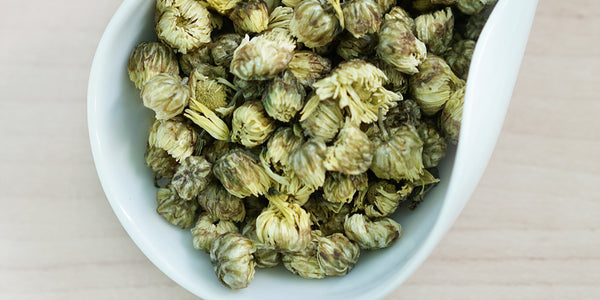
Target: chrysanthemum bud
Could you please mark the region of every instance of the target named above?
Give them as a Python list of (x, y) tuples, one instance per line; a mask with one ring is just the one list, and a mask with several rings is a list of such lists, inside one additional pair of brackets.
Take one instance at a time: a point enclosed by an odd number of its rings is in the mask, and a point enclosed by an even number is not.
[(256, 267), (263, 268), (268, 268), (277, 266), (281, 262), (281, 257), (280, 253), (273, 249), (265, 245), (259, 241), (256, 231), (256, 219), (252, 219), (245, 225), (242, 231), (242, 234), (253, 241), (257, 251), (253, 254), (256, 262)]
[(306, 87), (310, 86), (317, 80), (321, 78), (331, 70), (331, 61), (311, 51), (300, 50), (302, 51), (295, 51), (291, 60), (289, 63), (288, 68), (294, 75), (300, 83)]
[(228, 287), (234, 289), (246, 288), (254, 277), (255, 267), (256, 263), (253, 256), (256, 250), (252, 241), (236, 232), (229, 232), (219, 236), (211, 243), (210, 254), (211, 262), (219, 280)]
[(326, 149), (325, 143), (320, 139), (310, 139), (302, 145), (295, 149), (290, 157), (293, 171), (300, 179), (303, 182), (307, 185), (316, 188), (322, 186), (325, 180), (325, 176), (326, 170), (324, 164)]
[(296, 46), (293, 40), (285, 30), (273, 30), (264, 33), (251, 39), (247, 36), (242, 41), (239, 47), (234, 51), (233, 58), (230, 67), (230, 72), (241, 79), (248, 80), (266, 80), (271, 79), (285, 68), (292, 58), (294, 50)]
[(211, 169), (212, 165), (202, 156), (189, 156), (183, 160), (177, 170), (177, 171), (172, 179), (171, 183), (182, 199), (191, 200), (199, 194), (208, 184), (209, 179), (212, 175)]
[(358, 245), (350, 240), (343, 233), (335, 233), (329, 236), (318, 238), (317, 250), (317, 254), (316, 256), (320, 266), (325, 272), (326, 276), (344, 276), (352, 269), (357, 262), (360, 254), (360, 249)]
[(305, 92), (304, 88), (296, 79), (291, 71), (284, 71), (273, 80), (269, 85), (262, 99), (262, 102), (267, 113), (273, 118), (283, 122), (288, 122), (302, 109), (304, 102)]
[(166, 73), (175, 76), (179, 76), (179, 67), (177, 62), (177, 58), (173, 51), (167, 46), (158, 42), (142, 42), (135, 47), (130, 56), (127, 68), (129, 75), (129, 77), (138, 89), (142, 89), (143, 85), (155, 76), (162, 73)]
[(158, 203), (157, 212), (170, 223), (184, 229), (192, 226), (194, 222), (198, 205), (195, 201), (190, 201), (180, 198), (176, 190), (171, 186), (164, 188), (159, 188), (157, 191), (157, 201)]
[(440, 118), (441, 128), (444, 135), (450, 142), (456, 145), (458, 141), (461, 125), (465, 92), (465, 87), (463, 87), (452, 94), (443, 109), (442, 114)]
[(318, 0), (303, 0), (294, 9), (294, 15), (290, 23), (290, 31), (298, 40), (298, 42), (304, 43), (307, 47), (312, 48), (324, 46), (330, 43), (342, 30), (340, 23), (336, 14), (334, 5), (339, 6), (339, 1), (330, 1), (330, 2)]
[(181, 70), (186, 76), (189, 76), (193, 70), (197, 68), (201, 64), (212, 64), (213, 62), (212, 58), (210, 55), (210, 49), (209, 45), (204, 45), (191, 52), (184, 54), (180, 54), (178, 59)]
[(418, 39), (425, 43), (429, 52), (438, 55), (442, 55), (448, 48), (452, 40), (454, 32), (454, 16), (451, 9), (448, 6), (446, 9), (433, 12), (434, 13), (424, 14), (419, 16), (415, 19), (416, 31), (416, 35)]
[(470, 15), (474, 15), (479, 13), (496, 2), (498, 0), (457, 0), (457, 6), (459, 10), (465, 14)]
[(233, 222), (229, 221), (221, 220), (207, 212), (203, 212), (199, 217), (195, 226), (191, 230), (193, 238), (193, 247), (199, 250), (203, 250), (206, 252), (210, 252), (210, 248), (212, 241), (221, 235), (230, 232), (238, 232), (238, 228)]
[(372, 55), (375, 50), (375, 46), (377, 45), (377, 35), (373, 34), (367, 34), (363, 35), (359, 38), (347, 34), (343, 35), (336, 49), (336, 53), (341, 56), (344, 60), (348, 60), (358, 58), (363, 59), (367, 58)]
[(379, 37), (379, 41), (376, 50), (379, 57), (387, 63), (399, 71), (408, 74), (414, 74), (418, 72), (417, 68), (427, 56), (427, 52), (425, 44), (415, 37), (411, 29), (407, 26), (405, 21), (387, 17), (390, 13), (386, 17), (378, 33)]
[(212, 30), (210, 12), (196, 0), (182, 0), (175, 5), (165, 8), (156, 25), (156, 31), (159, 38), (173, 48), (184, 54), (197, 49), (201, 46), (210, 43), (210, 35)]
[(248, 101), (236, 109), (233, 114), (232, 124), (231, 141), (234, 142), (239, 143), (247, 147), (252, 147), (257, 146), (265, 142), (269, 136), (275, 129), (274, 121), (269, 118), (261, 102), (257, 101)]
[(387, 90), (383, 86), (383, 82), (386, 78), (384, 73), (374, 65), (361, 60), (355, 60), (342, 62), (326, 77), (314, 83), (315, 93), (321, 101), (329, 99), (335, 99), (339, 101), (340, 108), (348, 108), (350, 112), (352, 122), (357, 123), (371, 123), (377, 120), (380, 108), (385, 115), (390, 107), (394, 106), (396, 101), (401, 100), (402, 96)]
[(441, 58), (433, 55), (429, 55), (419, 68), (419, 72), (411, 77), (409, 83), (410, 92), (421, 108), (422, 112), (426, 115), (432, 115), (441, 110), (446, 102), (455, 91), (465, 85), (465, 82), (456, 76), (446, 62)]
[(345, 234), (349, 239), (354, 241), (359, 245), (361, 249), (379, 249), (388, 247), (401, 236), (402, 232), (401, 225), (389, 218), (384, 218), (373, 221), (364, 215), (358, 214), (354, 214), (346, 219), (344, 226), (345, 230)]
[(423, 172), (422, 153), (423, 144), (416, 130), (413, 126), (408, 125), (398, 128), (392, 130), (388, 139), (385, 137), (376, 137), (373, 142), (373, 161), (370, 169), (373, 171), (376, 176), (382, 179), (393, 179), (397, 181), (404, 179), (412, 180), (420, 177)]
[(345, 29), (355, 37), (358, 38), (368, 33), (374, 33), (378, 31), (382, 20), (381, 8), (376, 3), (371, 0), (350, 0), (343, 3), (342, 8), (344, 19)]
[(210, 49), (210, 54), (216, 65), (220, 66), (229, 67), (233, 58), (233, 53), (239, 46), (243, 39), (241, 35), (232, 33), (224, 34), (220, 36), (211, 44)]
[(300, 251), (306, 248), (310, 242), (311, 232), (309, 214), (297, 204), (292, 204), (285, 202), (286, 196), (279, 194), (274, 196), (268, 196), (269, 202), (269, 206), (256, 218), (256, 231), (259, 242), (279, 250), (290, 251)]
[(181, 161), (193, 153), (195, 144), (197, 139), (197, 134), (190, 125), (185, 124), (182, 118), (177, 117), (169, 120), (155, 120), (150, 130), (149, 139), (149, 145), (161, 148), (165, 150), (178, 161)]
[(233, 149), (227, 154), (219, 159), (213, 167), (213, 172), (215, 176), (232, 195), (242, 198), (252, 195), (257, 196), (264, 194), (269, 188), (271, 184), (271, 180), (257, 159), (251, 154), (240, 149)]
[(197, 197), (198, 202), (203, 209), (220, 220), (226, 220), (236, 222), (241, 222), (245, 216), (245, 208), (243, 200), (231, 194), (218, 183), (217, 182), (213, 182), (206, 187)]
[(251, 0), (247, 1), (244, 1), (238, 4), (228, 15), (240, 31), (253, 33), (259, 33), (267, 29), (269, 20), (269, 13), (266, 2), (260, 0)]
[(154, 111), (156, 118), (162, 120), (169, 119), (178, 115), (182, 112), (187, 105), (190, 97), (190, 92), (186, 84), (176, 75), (174, 76), (166, 73), (162, 73), (155, 76), (144, 85), (140, 94), (144, 105)]
[(471, 61), (474, 50), (476, 44), (474, 40), (462, 39), (452, 44), (450, 48), (445, 55), (445, 59), (448, 64), (456, 75), (465, 81), (467, 79)]
[(310, 113), (303, 114), (300, 123), (306, 134), (314, 138), (319, 138), (327, 142), (331, 141), (337, 134), (340, 128), (343, 126), (344, 122), (342, 111), (336, 101), (330, 100), (320, 101), (316, 95), (307, 102), (307, 106), (311, 101), (317, 103), (316, 108)]

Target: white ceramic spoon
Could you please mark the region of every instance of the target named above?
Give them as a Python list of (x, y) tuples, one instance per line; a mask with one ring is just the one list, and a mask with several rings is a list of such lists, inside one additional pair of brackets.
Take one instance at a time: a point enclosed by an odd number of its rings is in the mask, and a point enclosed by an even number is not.
[(90, 74), (88, 93), (88, 121), (90, 140), (97, 171), (107, 198), (120, 221), (132, 239), (149, 259), (169, 277), (193, 293), (206, 299), (322, 299), (376, 299), (384, 296), (396, 288), (423, 262), (453, 223), (472, 194), (484, 171), (494, 148), (510, 101), (537, 4), (537, 0), (499, 0), (482, 33), (474, 53), (467, 86), (462, 129), (459, 146), (449, 151), (448, 156), (440, 166), (441, 183), (431, 192), (415, 212), (400, 212), (394, 218), (403, 225), (404, 235), (390, 248), (376, 251), (364, 252), (354, 270), (344, 277), (319, 280), (308, 280), (292, 275), (281, 267), (267, 270), (258, 269), (254, 280), (247, 289), (233, 291), (221, 286), (214, 274), (207, 254), (192, 249), (190, 231), (183, 231), (165, 222), (155, 211), (155, 191), (150, 170), (144, 166), (143, 154), (152, 113), (143, 107), (138, 92), (128, 78), (126, 66), (130, 52), (138, 42), (155, 39), (152, 31), (154, 0), (126, 0), (115, 14), (99, 43)]

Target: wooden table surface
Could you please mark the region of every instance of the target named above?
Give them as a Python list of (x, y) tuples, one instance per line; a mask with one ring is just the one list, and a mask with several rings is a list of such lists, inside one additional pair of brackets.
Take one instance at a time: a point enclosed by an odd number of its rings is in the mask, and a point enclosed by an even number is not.
[[(474, 195), (452, 229), (418, 271), (405, 283), (389, 295), (388, 299), (600, 299), (600, 17), (600, 0), (540, 0), (531, 36), (505, 124), (492, 159)], [(4, 1), (0, 2), (0, 133), (2, 143), (0, 149), (0, 299), (195, 299), (194, 295), (177, 285), (150, 263), (125, 233), (106, 200), (95, 171), (88, 140), (86, 112), (87, 81), (93, 55), (105, 26), (120, 4), (119, 0), (97, 1), (56, 0)]]

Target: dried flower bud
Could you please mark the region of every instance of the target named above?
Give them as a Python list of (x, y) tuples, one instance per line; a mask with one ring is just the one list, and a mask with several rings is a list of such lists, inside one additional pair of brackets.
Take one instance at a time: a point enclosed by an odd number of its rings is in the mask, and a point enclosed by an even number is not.
[(293, 51), (296, 47), (295, 43), (288, 33), (284, 30), (272, 30), (255, 37), (251, 39), (247, 36), (243, 39), (239, 47), (234, 51), (233, 58), (230, 67), (230, 72), (241, 79), (248, 80), (267, 80), (273, 78), (287, 66), (293, 55)]
[(178, 193), (180, 197), (186, 200), (191, 200), (199, 194), (207, 185), (211, 175), (211, 165), (203, 156), (190, 156), (182, 160), (171, 182), (172, 185)]
[(419, 73), (412, 76), (409, 81), (409, 87), (411, 93), (421, 108), (424, 115), (432, 115), (441, 110), (446, 102), (454, 92), (466, 83), (456, 76), (446, 62), (441, 58), (433, 55), (429, 55), (419, 68)]
[(182, 118), (177, 117), (169, 120), (155, 120), (150, 130), (149, 139), (149, 145), (161, 148), (165, 150), (178, 161), (181, 161), (193, 153), (195, 144), (198, 136), (191, 126), (184, 123)]
[(193, 237), (193, 247), (199, 250), (203, 250), (208, 253), (209, 252), (212, 241), (221, 235), (230, 232), (238, 232), (238, 227), (231, 221), (220, 220), (220, 219), (211, 215), (210, 213), (205, 212), (200, 215), (196, 224), (191, 230)]
[(378, 4), (370, 0), (351, 0), (343, 3), (342, 9), (344, 18), (345, 29), (355, 37), (358, 38), (368, 33), (375, 33), (379, 30), (382, 20), (381, 9)]
[(306, 134), (314, 138), (319, 138), (327, 142), (331, 141), (337, 134), (339, 130), (343, 125), (344, 119), (342, 112), (337, 102), (333, 100), (320, 101), (318, 97), (315, 94), (309, 101), (305, 107), (309, 106), (309, 103), (317, 103), (316, 108), (310, 113), (305, 114), (304, 110), (300, 123)]
[(372, 151), (372, 146), (368, 136), (355, 124), (347, 120), (338, 137), (332, 146), (327, 148), (326, 157), (324, 162), (325, 168), (329, 171), (334, 171), (352, 175), (358, 175), (368, 170), (373, 160)]
[(412, 18), (410, 16), (406, 11), (399, 6), (395, 6), (384, 16), (384, 20), (387, 22), (400, 22), (404, 24), (410, 31), (410, 32), (414, 34), (416, 29), (415, 20)]
[(209, 50), (210, 56), (217, 66), (222, 66), (228, 68), (233, 58), (233, 53), (239, 46), (242, 41), (242, 36), (238, 34), (232, 33), (228, 33), (220, 36), (210, 45)]
[(283, 252), (282, 259), (284, 267), (292, 273), (308, 279), (317, 279), (326, 277), (325, 271), (321, 267), (317, 258), (317, 252), (318, 238), (322, 236), (321, 232), (317, 230), (311, 231), (311, 240), (308, 246), (304, 250), (296, 252)]
[(265, 91), (266, 90), (267, 82), (263, 81), (251, 80), (244, 80), (234, 76), (233, 83), (235, 87), (242, 91), (243, 97), (246, 99), (257, 99), (261, 98)]
[(236, 109), (233, 114), (231, 140), (233, 142), (239, 143), (247, 147), (252, 147), (257, 146), (265, 142), (269, 136), (275, 129), (275, 124), (268, 116), (261, 102), (257, 101), (248, 101)]
[(426, 45), (414, 36), (411, 29), (403, 21), (387, 17), (390, 13), (387, 14), (379, 32), (379, 42), (376, 49), (378, 56), (387, 63), (399, 71), (408, 74), (414, 74), (418, 72), (417, 68), (427, 56)]
[(226, 123), (216, 115), (216, 113), (209, 108), (204, 104), (193, 98), (190, 98), (189, 108), (185, 110), (184, 115), (186, 117), (202, 128), (213, 137), (218, 140), (229, 140), (229, 129)]
[(337, 68), (333, 70), (331, 74), (313, 84), (315, 89), (315, 93), (321, 101), (328, 99), (335, 99), (339, 101), (340, 108), (348, 107), (351, 115), (352, 122), (357, 123), (372, 123), (378, 119), (378, 113), (381, 108), (383, 114), (387, 113), (390, 107), (394, 106), (396, 101), (401, 100), (402, 96), (387, 90), (383, 86), (383, 82), (386, 78), (384, 73), (374, 65), (361, 60), (351, 60), (340, 63)]
[(285, 202), (287, 196), (280, 194), (266, 197), (269, 199), (269, 206), (256, 218), (256, 231), (258, 239), (261, 243), (279, 250), (292, 251), (300, 251), (306, 248), (310, 242), (311, 233), (310, 220), (308, 213), (296, 204)]
[(472, 40), (477, 41), (488, 19), (488, 18), (492, 11), (494, 6), (490, 4), (490, 6), (480, 12), (481, 13), (474, 14), (468, 18), (467, 22), (464, 29), (464, 38)]
[[(340, 56), (345, 60), (350, 60), (356, 58), (364, 59), (372, 55), (374, 51), (377, 44), (377, 35), (373, 34), (368, 34), (362, 35), (359, 39), (353, 36), (348, 34), (341, 37), (336, 49), (336, 53)], [(371, 0), (364, 0), (369, 1)]]
[(151, 168), (155, 172), (166, 177), (171, 178), (173, 177), (179, 164), (177, 163), (176, 159), (167, 153), (164, 149), (149, 145), (148, 145), (145, 153), (145, 157), (146, 165)]
[(228, 75), (228, 71), (225, 67), (221, 66), (216, 66), (205, 63), (198, 63), (189, 75), (191, 75), (195, 72), (199, 72), (198, 73), (207, 77), (211, 79), (219, 80), (219, 82), (225, 82), (225, 78), (227, 78), (229, 74)]
[(190, 201), (180, 198), (176, 190), (171, 186), (167, 188), (159, 188), (157, 192), (157, 201), (158, 203), (157, 212), (170, 223), (184, 229), (192, 226), (194, 222), (198, 205), (195, 201)]
[(273, 118), (283, 122), (288, 122), (302, 109), (305, 95), (304, 87), (298, 82), (291, 71), (284, 71), (273, 80), (269, 85), (265, 94), (263, 95), (262, 102), (267, 113)]
[(191, 98), (203, 104), (209, 109), (213, 111), (217, 109), (225, 107), (228, 103), (229, 88), (225, 85), (220, 83), (216, 80), (202, 73), (202, 69), (195, 69), (191, 74), (189, 78), (188, 85), (191, 92)]
[(323, 186), (323, 196), (325, 200), (334, 203), (349, 203), (353, 198), (358, 189), (365, 190), (368, 186), (367, 182), (368, 178), (367, 174), (363, 173), (359, 175), (348, 175), (340, 173), (329, 173)]
[(271, 185), (271, 180), (257, 159), (251, 154), (240, 149), (233, 149), (227, 154), (219, 159), (213, 167), (213, 172), (230, 194), (242, 198), (252, 195), (257, 196), (264, 194)]
[(231, 146), (234, 145), (226, 141), (214, 140), (213, 142), (205, 146), (202, 151), (202, 155), (207, 159), (207, 161), (213, 164), (220, 158), (228, 153), (232, 148)]
[(435, 8), (441, 6), (448, 6), (453, 5), (458, 1), (456, 0), (413, 0), (413, 7), (418, 10), (421, 11), (427, 11)]
[(405, 125), (411, 125), (416, 127), (421, 124), (421, 110), (418, 104), (414, 101), (409, 99), (404, 100), (399, 102), (397, 106), (390, 110), (386, 116), (384, 123), (387, 128), (396, 128)]
[(193, 70), (197, 68), (202, 64), (212, 64), (213, 61), (210, 55), (210, 48), (208, 45), (204, 45), (193, 51), (185, 54), (180, 54), (179, 59), (179, 65), (183, 73), (187, 76), (189, 76)]
[(479, 13), (496, 2), (498, 0), (457, 0), (457, 8), (462, 12), (465, 14), (470, 15), (474, 15)]
[(466, 80), (468, 76), (471, 61), (474, 50), (476, 43), (472, 40), (463, 39), (465, 40), (460, 40), (451, 45), (451, 48), (447, 51), (445, 55), (445, 59), (448, 64), (456, 75), (462, 79)]
[(370, 185), (366, 197), (366, 202), (362, 208), (365, 212), (365, 215), (372, 218), (386, 217), (395, 212), (400, 202), (406, 200), (412, 189), (412, 185), (405, 184), (402, 189), (398, 190), (395, 185), (387, 181), (382, 180)]
[(382, 15), (386, 13), (396, 5), (396, 0), (373, 0), (378, 6)]
[(224, 220), (236, 222), (241, 222), (245, 216), (245, 208), (243, 200), (227, 192), (220, 184), (214, 182), (210, 184), (198, 195), (197, 200), (201, 207), (213, 216), (221, 220)]
[(209, 5), (219, 13), (222, 15), (227, 15), (229, 11), (236, 7), (240, 2), (241, 4), (242, 0), (206, 0)]
[(242, 231), (242, 234), (253, 241), (257, 251), (253, 254), (256, 262), (256, 267), (263, 268), (268, 268), (277, 266), (281, 262), (281, 257), (280, 253), (275, 250), (270, 248), (263, 244), (259, 242), (258, 237), (256, 233), (256, 219), (251, 219), (245, 226)]
[(166, 73), (162, 73), (155, 76), (144, 85), (141, 91), (141, 96), (144, 105), (154, 111), (157, 119), (169, 119), (178, 115), (182, 112), (187, 105), (190, 97), (190, 92), (186, 84), (176, 75), (174, 76)]
[(127, 68), (130, 80), (135, 84), (136, 88), (141, 89), (144, 85), (147, 82), (155, 76), (161, 73), (165, 73), (176, 76), (179, 74), (179, 67), (177, 63), (177, 57), (169, 47), (159, 42), (142, 42), (136, 46), (130, 55)]
[(462, 118), (463, 108), (465, 93), (465, 87), (462, 87), (452, 94), (444, 107), (440, 120), (441, 128), (444, 135), (450, 142), (456, 145), (458, 142)]
[(183, 0), (172, 6), (165, 8), (156, 25), (156, 32), (159, 38), (173, 48), (184, 54), (196, 50), (201, 46), (210, 43), (210, 35), (212, 30), (210, 14), (206, 8), (198, 2), (194, 0)]
[(310, 139), (293, 151), (290, 157), (293, 171), (303, 183), (316, 189), (324, 184), (326, 170), (324, 164), (326, 148), (325, 143), (319, 139)]
[(361, 249), (379, 249), (388, 247), (401, 236), (402, 232), (401, 225), (389, 218), (384, 218), (373, 221), (364, 215), (360, 214), (354, 214), (346, 219), (344, 226), (345, 234), (350, 240), (354, 241), (359, 245)]
[(297, 6), (303, 0), (282, 0), (281, 3), (288, 7), (293, 8)]
[(443, 10), (435, 11), (435, 12), (418, 16), (415, 20), (416, 30), (416, 35), (418, 39), (425, 43), (428, 51), (437, 55), (442, 55), (448, 48), (453, 38), (454, 26), (454, 17), (451, 8), (447, 7)]
[(301, 50), (303, 51), (294, 51), (293, 57), (289, 63), (288, 68), (295, 76), (301, 84), (307, 87), (311, 86), (315, 81), (321, 78), (331, 70), (331, 64), (330, 60), (310, 51)]
[(375, 59), (372, 63), (385, 73), (386, 79), (383, 83), (385, 88), (394, 92), (398, 94), (405, 94), (408, 90), (408, 79), (407, 75), (397, 70), (393, 67), (379, 59)]
[(291, 33), (297, 38), (298, 42), (304, 43), (307, 47), (312, 48), (324, 46), (330, 43), (343, 29), (336, 15), (336, 6), (339, 6), (339, 1), (330, 1), (331, 3), (325, 1), (315, 0), (304, 0), (294, 7), (294, 15), (289, 25)]
[(423, 144), (416, 130), (413, 126), (409, 125), (394, 129), (390, 134), (389, 140), (385, 137), (376, 137), (373, 142), (373, 147), (374, 151), (371, 169), (378, 178), (385, 179), (393, 179), (398, 181), (404, 179), (413, 180), (411, 179), (419, 178), (423, 171), (422, 154)]
[(440, 182), (439, 178), (437, 168), (429, 169), (437, 175), (434, 175), (426, 169), (423, 174), (420, 178), (408, 183), (413, 187), (413, 189), (409, 196), (408, 209), (414, 209), (424, 200), (424, 196)]
[(265, 160), (278, 171), (291, 169), (290, 154), (291, 153), (304, 142), (303, 137), (295, 134), (292, 128), (286, 127), (281, 127), (272, 135), (267, 144), (265, 155)]
[[(337, 211), (331, 211), (328, 217), (320, 224), (319, 228), (323, 234), (329, 235), (335, 233), (344, 233), (344, 225), (346, 216), (350, 214), (352, 210), (352, 204), (346, 204), (334, 209)], [(330, 203), (326, 201), (322, 202)]]
[(267, 29), (269, 20), (269, 14), (267, 4), (261, 0), (250, 0), (246, 1), (240, 2), (228, 15), (238, 29), (244, 32), (259, 33)]
[(318, 238), (317, 255), (317, 259), (321, 267), (325, 272), (326, 276), (344, 276), (352, 269), (357, 262), (360, 254), (360, 249), (358, 245), (350, 240), (341, 233), (335, 233), (329, 236)]
[(234, 289), (246, 288), (254, 277), (255, 267), (256, 263), (253, 256), (256, 250), (251, 240), (236, 232), (230, 232), (219, 236), (211, 243), (210, 254), (211, 262), (219, 280), (228, 287)]
[(293, 16), (293, 8), (289, 7), (281, 6), (277, 6), (279, 7), (275, 7), (269, 17), (268, 30), (271, 30), (277, 28), (289, 31), (289, 25), (291, 20)]
[(419, 133), (420, 137), (423, 142), (423, 164), (425, 168), (430, 168), (438, 166), (438, 165), (441, 160), (446, 154), (447, 147), (445, 139), (441, 135), (434, 127), (427, 123), (423, 121), (417, 129)]

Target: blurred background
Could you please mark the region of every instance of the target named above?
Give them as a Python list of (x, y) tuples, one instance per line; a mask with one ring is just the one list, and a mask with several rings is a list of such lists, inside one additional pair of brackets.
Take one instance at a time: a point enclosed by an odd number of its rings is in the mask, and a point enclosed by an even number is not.
[[(494, 154), (476, 191), (457, 222), (420, 269), (386, 299), (600, 299), (600, 75), (600, 18), (600, 0), (540, 0), (530, 39), (505, 123)], [(153, 266), (129, 238), (109, 206), (96, 175), (88, 139), (86, 111), (87, 80), (95, 49), (107, 24), (121, 2), (117, 0), (95, 1), (58, 0), (4, 1), (0, 2), (0, 138), (0, 225), (0, 299), (197, 299)]]

